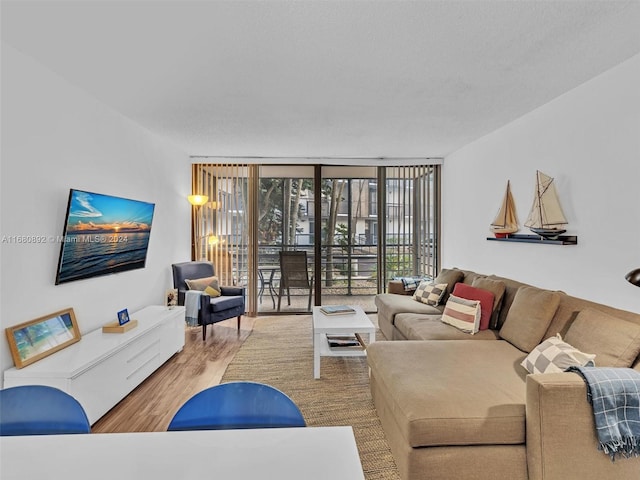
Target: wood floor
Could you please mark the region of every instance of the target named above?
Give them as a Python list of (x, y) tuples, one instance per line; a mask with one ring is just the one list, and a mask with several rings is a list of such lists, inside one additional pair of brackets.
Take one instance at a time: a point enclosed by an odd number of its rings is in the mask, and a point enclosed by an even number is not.
[(197, 392), (219, 383), (226, 368), (242, 344), (250, 334), (256, 319), (244, 316), (241, 323), (241, 329), (238, 334), (236, 319), (227, 320), (208, 327), (206, 342), (202, 341), (201, 327), (186, 328), (185, 345), (183, 351), (175, 355), (97, 422), (92, 427), (92, 433), (141, 432), (165, 431), (175, 413), (182, 404)]

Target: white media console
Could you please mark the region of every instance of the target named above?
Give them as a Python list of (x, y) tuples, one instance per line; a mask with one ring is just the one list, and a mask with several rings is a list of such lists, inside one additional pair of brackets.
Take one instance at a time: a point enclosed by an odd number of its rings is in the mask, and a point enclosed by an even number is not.
[(68, 393), (78, 400), (86, 411), (90, 424), (94, 423), (172, 356), (183, 349), (185, 340), (185, 307), (177, 306), (171, 309), (163, 306), (149, 306), (129, 315), (138, 321), (138, 326), (124, 333), (104, 333), (99, 329), (83, 335), (80, 341), (54, 354), (21, 369), (12, 368), (4, 371), (4, 387), (41, 384), (58, 388)]

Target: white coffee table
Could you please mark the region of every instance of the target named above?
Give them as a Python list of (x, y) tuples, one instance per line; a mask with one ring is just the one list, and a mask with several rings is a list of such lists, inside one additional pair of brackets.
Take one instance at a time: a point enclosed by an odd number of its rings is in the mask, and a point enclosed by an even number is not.
[(364, 312), (360, 306), (351, 306), (356, 312), (352, 314), (340, 315), (326, 315), (322, 313), (320, 306), (314, 306), (313, 311), (314, 364), (314, 379), (320, 378), (320, 357), (327, 356), (366, 356), (366, 349), (354, 347), (347, 349), (331, 349), (326, 338), (327, 334), (332, 335), (343, 335), (368, 334), (369, 338), (369, 344), (375, 342), (375, 336), (376, 328)]

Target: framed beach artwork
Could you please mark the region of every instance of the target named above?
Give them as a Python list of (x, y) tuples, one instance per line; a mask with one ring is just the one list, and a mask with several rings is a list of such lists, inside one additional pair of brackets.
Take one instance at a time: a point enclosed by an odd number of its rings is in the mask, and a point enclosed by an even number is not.
[(16, 368), (22, 368), (79, 341), (81, 337), (73, 309), (69, 308), (28, 321), (5, 329), (10, 349)]

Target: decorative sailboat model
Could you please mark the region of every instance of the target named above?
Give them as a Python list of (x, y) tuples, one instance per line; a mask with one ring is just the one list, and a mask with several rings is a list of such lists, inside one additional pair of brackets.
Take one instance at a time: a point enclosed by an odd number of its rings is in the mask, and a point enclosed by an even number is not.
[(553, 178), (548, 176), (537, 170), (536, 187), (533, 204), (524, 225), (537, 234), (548, 239), (557, 239), (558, 236), (566, 232), (564, 228), (568, 223), (561, 208), (555, 187)]
[(504, 197), (501, 206), (497, 215), (491, 224), (490, 229), (494, 234), (496, 238), (504, 238), (513, 233), (517, 232), (519, 229), (514, 200), (510, 188), (510, 182), (508, 181)]

